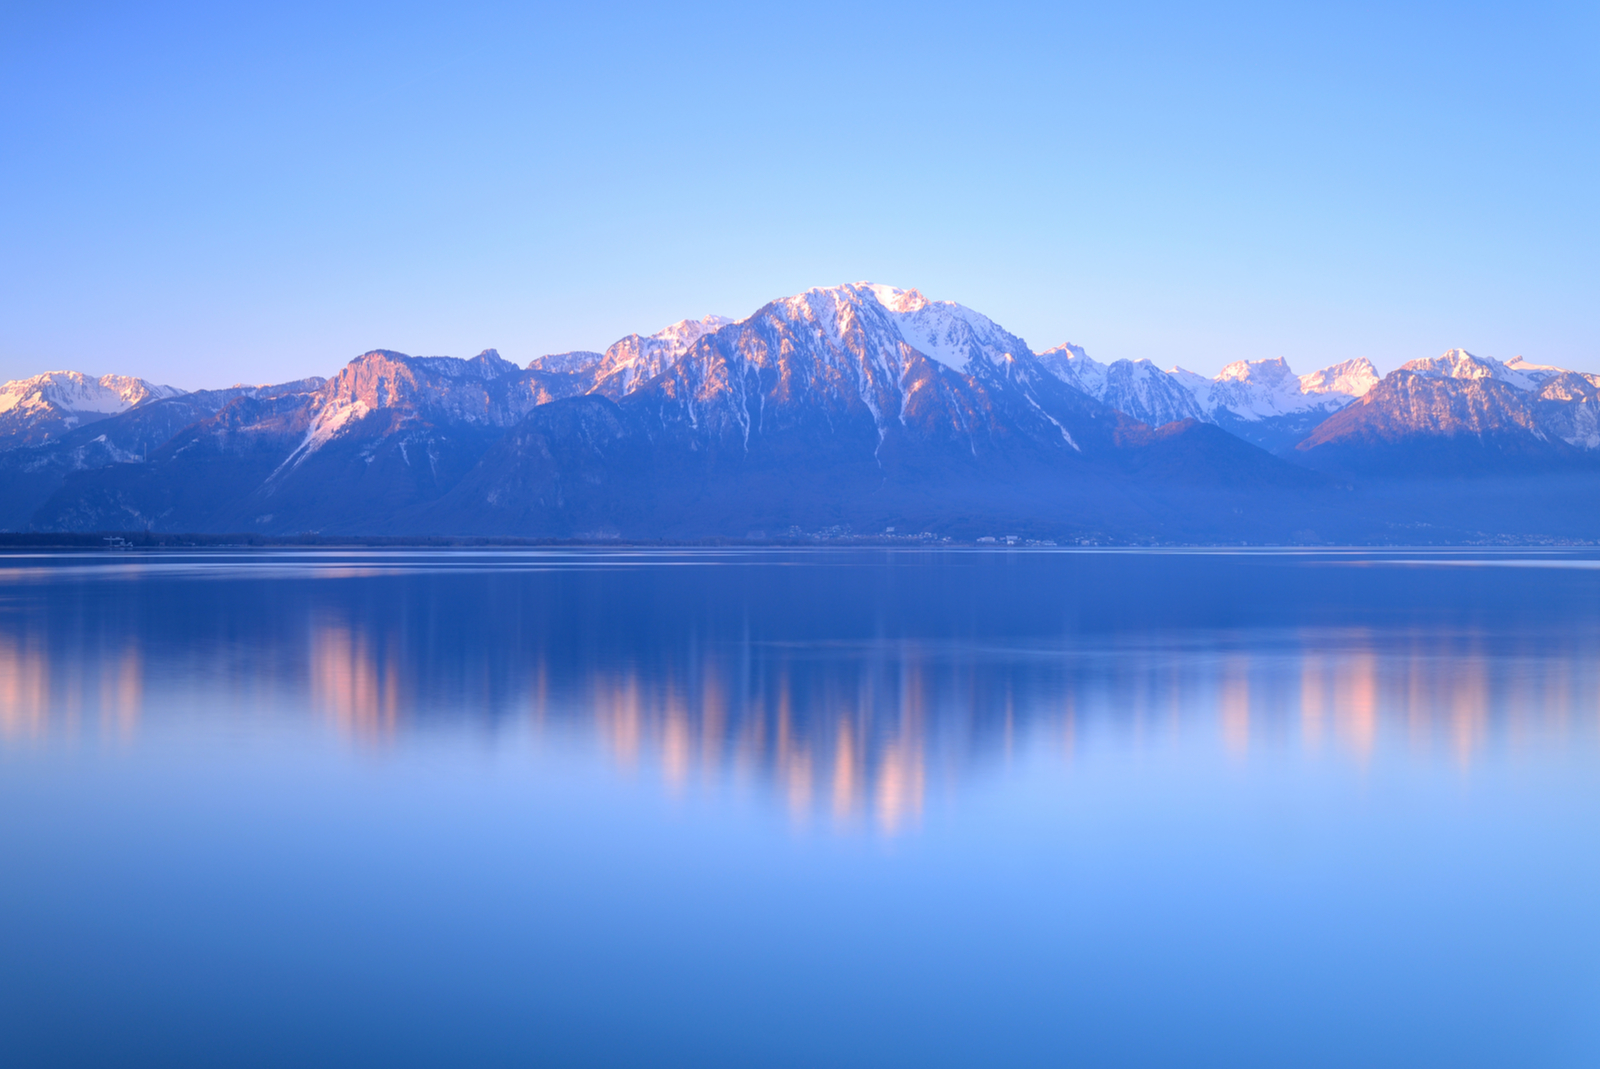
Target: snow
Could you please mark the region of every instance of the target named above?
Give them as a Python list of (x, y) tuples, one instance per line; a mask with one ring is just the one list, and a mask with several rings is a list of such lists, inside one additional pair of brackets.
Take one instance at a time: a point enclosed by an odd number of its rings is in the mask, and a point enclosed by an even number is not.
[(1298, 377), (1282, 358), (1231, 362), (1213, 380), (1176, 366), (1163, 372), (1149, 359), (1114, 361), (1107, 365), (1090, 358), (1080, 346), (1065, 344), (1040, 353), (1039, 360), (1057, 377), (1105, 403), (1152, 425), (1188, 418), (1215, 422), (1219, 411), (1250, 421), (1317, 410), (1335, 410), (1364, 394), (1378, 382), (1376, 371), (1365, 357), (1347, 361)]
[(579, 350), (547, 355), (535, 358), (528, 364), (529, 369), (555, 373), (575, 373), (592, 372), (604, 358), (604, 354), (596, 352)]
[(1312, 373), (1300, 376), (1301, 390), (1307, 394), (1338, 394), (1352, 400), (1363, 396), (1379, 383), (1380, 378), (1370, 360), (1364, 357), (1342, 362)]
[(1509, 370), (1523, 375), (1536, 384), (1540, 384), (1549, 379), (1568, 372), (1568, 369), (1546, 364), (1538, 364), (1527, 361), (1523, 356), (1517, 355), (1510, 361), (1506, 362), (1505, 367)]
[[(1091, 358), (1082, 347), (1067, 343), (1040, 354), (1039, 361), (1057, 377), (1113, 408), (1154, 427), (1185, 419), (1208, 419), (1208, 413), (1189, 384), (1178, 380), (1173, 372), (1164, 372), (1149, 359), (1121, 359), (1104, 364)], [(1210, 381), (1192, 376), (1208, 386)]]
[(1101, 399), (1106, 385), (1108, 366), (1090, 357), (1082, 347), (1071, 343), (1064, 343), (1039, 354), (1039, 358), (1048, 370), (1069, 384), (1094, 397)]
[(1176, 365), (1164, 373), (1170, 376), (1180, 385), (1194, 395), (1204, 409), (1209, 401), (1212, 380), (1197, 373), (1191, 372)]
[(888, 316), (905, 342), (920, 353), (954, 370), (969, 374), (974, 358), (981, 358), (995, 366), (1027, 349), (1025, 345), (980, 313), (954, 302), (930, 301), (918, 291), (864, 282), (820, 291), (846, 303), (852, 298), (870, 297)]
[(1401, 369), (1429, 377), (1476, 380), (1491, 379), (1503, 382), (1519, 390), (1533, 390), (1546, 380), (1566, 370), (1546, 365), (1534, 365), (1517, 356), (1509, 365), (1491, 357), (1481, 357), (1458, 348), (1449, 350), (1437, 358), (1415, 360), (1402, 365)]
[(1194, 394), (1202, 409), (1213, 416), (1220, 409), (1240, 419), (1253, 422), (1284, 415), (1337, 410), (1368, 391), (1378, 380), (1375, 369), (1365, 358), (1346, 361), (1303, 376), (1296, 376), (1283, 357), (1250, 361), (1236, 361), (1229, 364), (1212, 381), (1175, 367), (1169, 373)]
[(301, 443), (273, 472), (268, 481), (286, 469), (293, 470), (335, 436), (344, 426), (367, 415), (371, 410), (365, 402), (357, 400), (326, 408), (318, 414)]
[(596, 389), (604, 382), (609, 382), (605, 392), (613, 396), (624, 395), (663, 372), (680, 358), (701, 338), (735, 322), (726, 316), (708, 315), (699, 320), (681, 320), (647, 336), (632, 334), (614, 343), (607, 350), (595, 370)]
[(144, 401), (174, 396), (184, 392), (173, 387), (156, 385), (137, 378), (115, 375), (106, 375), (96, 379), (74, 371), (53, 371), (26, 379), (7, 382), (0, 386), (0, 414), (17, 410), (28, 415), (42, 415), (53, 410), (74, 413), (117, 414)]

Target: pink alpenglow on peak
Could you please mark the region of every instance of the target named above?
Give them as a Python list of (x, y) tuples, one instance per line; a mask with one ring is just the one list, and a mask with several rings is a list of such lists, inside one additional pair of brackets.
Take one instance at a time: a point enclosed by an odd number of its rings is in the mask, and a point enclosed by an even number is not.
[(0, 386), (0, 414), (18, 410), (37, 410), (51, 406), (66, 412), (108, 414), (119, 413), (148, 399), (175, 396), (183, 392), (177, 388), (153, 384), (137, 378), (108, 374), (96, 379), (75, 371), (52, 371), (26, 379), (7, 382)]
[(76, 371), (54, 371), (0, 385), (0, 436), (8, 447), (46, 442), (79, 426), (116, 415), (145, 402), (176, 396), (185, 392), (174, 387), (154, 384), (138, 378), (110, 374), (95, 378)]
[(1151, 426), (1159, 426), (1186, 419), (1209, 421), (1190, 390), (1171, 373), (1161, 371), (1152, 361), (1119, 359), (1108, 364), (1093, 360), (1081, 346), (1065, 343), (1039, 354), (1040, 362), (1058, 378), (1111, 407)]
[(815, 289), (775, 302), (787, 315), (814, 322), (830, 340), (839, 341), (871, 306), (877, 315), (886, 316), (901, 340), (910, 348), (948, 368), (965, 374), (973, 371), (975, 359), (995, 368), (1008, 360), (1028, 353), (1026, 345), (984, 315), (954, 302), (930, 300), (915, 289), (907, 290), (869, 282), (862, 282)]
[(658, 376), (683, 356), (697, 340), (735, 322), (727, 316), (709, 315), (697, 320), (682, 320), (647, 336), (632, 334), (612, 344), (593, 368), (594, 384), (589, 391), (617, 399), (630, 393), (644, 383)]
[(1371, 361), (1363, 357), (1342, 362), (1323, 369), (1300, 376), (1301, 390), (1307, 394), (1338, 394), (1351, 399), (1363, 396), (1380, 382), (1380, 377)]
[(1283, 358), (1231, 362), (1213, 379), (1174, 366), (1163, 372), (1151, 360), (1118, 360), (1105, 365), (1094, 360), (1079, 346), (1067, 344), (1040, 353), (1040, 361), (1057, 377), (1109, 406), (1152, 426), (1188, 419), (1217, 424), (1265, 448), (1277, 448), (1300, 438), (1315, 424), (1370, 391), (1380, 379), (1369, 359), (1353, 359), (1298, 377)]
[(1520, 355), (1508, 363), (1492, 357), (1481, 357), (1456, 347), (1435, 358), (1414, 360), (1402, 365), (1401, 369), (1432, 378), (1448, 378), (1474, 380), (1491, 379), (1503, 382), (1520, 390), (1533, 390), (1547, 380), (1566, 373), (1566, 369), (1528, 362)]

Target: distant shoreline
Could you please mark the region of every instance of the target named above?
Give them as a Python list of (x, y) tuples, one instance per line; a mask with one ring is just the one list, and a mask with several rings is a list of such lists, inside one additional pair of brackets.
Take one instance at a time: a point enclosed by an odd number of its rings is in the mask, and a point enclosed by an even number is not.
[(895, 536), (891, 535), (825, 535), (778, 538), (721, 538), (644, 540), (616, 538), (521, 538), (505, 536), (444, 536), (270, 535), (250, 533), (213, 534), (114, 531), (108, 532), (0, 532), (0, 551), (30, 549), (88, 549), (110, 551), (138, 549), (327, 547), (440, 549), (595, 548), (624, 549), (723, 548), (819, 548), (1114, 549), (1162, 548), (1269, 549), (1309, 550), (1437, 548), (1584, 548), (1600, 546), (1600, 540), (1502, 537), (1472, 541), (1336, 543), (1296, 542), (1192, 542), (1141, 540), (1057, 541), (1026, 539)]

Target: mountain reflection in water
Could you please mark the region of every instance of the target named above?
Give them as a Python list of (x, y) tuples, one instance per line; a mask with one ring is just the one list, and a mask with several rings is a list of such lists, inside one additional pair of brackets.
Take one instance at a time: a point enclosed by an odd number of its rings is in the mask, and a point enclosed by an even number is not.
[(355, 746), (387, 747), (401, 734), (450, 732), (598, 744), (621, 773), (651, 772), (668, 792), (754, 782), (803, 824), (896, 833), (916, 825), (930, 792), (958, 801), (965, 783), (1003, 772), (1023, 752), (1069, 763), (1085, 751), (1202, 748), (1240, 762), (1290, 750), (1363, 764), (1385, 754), (1470, 768), (1486, 750), (1587, 744), (1600, 737), (1600, 611), (1592, 560), (1581, 554), (1384, 555), (1327, 553), (603, 552), (297, 553), (11, 557), (0, 570), (0, 739), (7, 743), (88, 732), (130, 742), (147, 719), (197, 709), (218, 718), (322, 718)]
[(1600, 555), (1594, 552), (555, 550), (0, 554), (0, 1065), (212, 1065), (945, 1066), (1590, 1066), (1600, 1057), (1600, 849)]

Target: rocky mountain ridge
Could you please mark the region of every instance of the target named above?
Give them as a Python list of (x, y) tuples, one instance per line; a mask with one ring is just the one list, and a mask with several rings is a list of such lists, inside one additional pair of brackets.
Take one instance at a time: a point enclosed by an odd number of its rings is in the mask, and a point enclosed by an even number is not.
[(1464, 474), (1540, 466), (1589, 466), (1600, 456), (1600, 377), (1517, 360), (1507, 363), (1454, 348), (1437, 358), (1411, 361), (1389, 375), (1358, 400), (1324, 422), (1294, 448), (1297, 460), (1322, 469), (1354, 473), (1391, 475)]
[[(1283, 360), (1235, 362), (1213, 380), (1146, 361), (1095, 362), (1077, 345), (1038, 353), (979, 312), (911, 290), (861, 283), (817, 289), (771, 302), (743, 320), (709, 317), (622, 339), (604, 352), (555, 353), (520, 368), (490, 349), (469, 360), (375, 350), (358, 357), (331, 380), (145, 397), (95, 423), (0, 452), (0, 528), (663, 537), (738, 536), (793, 528), (911, 526), (954, 530), (1000, 522), (1081, 537), (1284, 538), (1325, 530), (1381, 530), (1398, 520), (1351, 510), (1350, 484), (1431, 472), (1579, 471), (1600, 457), (1597, 379), (1519, 360), (1504, 363), (1454, 350), (1379, 378), (1363, 358), (1297, 377)], [(1585, 530), (1583, 512), (1558, 521)], [(1383, 509), (1412, 508), (1403, 495)]]
[(1215, 424), (1266, 449), (1275, 450), (1298, 441), (1326, 417), (1362, 395), (1380, 380), (1373, 365), (1365, 358), (1353, 359), (1297, 377), (1282, 358), (1231, 362), (1212, 380), (1176, 366), (1164, 372), (1150, 360), (1119, 360), (1106, 364), (1094, 360), (1080, 347), (1069, 343), (1040, 353), (1040, 360), (1066, 383), (1135, 418), (1156, 426), (1176, 420), (1194, 419)]
[(49, 441), (80, 426), (116, 415), (146, 401), (175, 396), (183, 392), (173, 387), (153, 384), (142, 379), (110, 374), (95, 378), (73, 371), (56, 371), (0, 384), (0, 449)]

